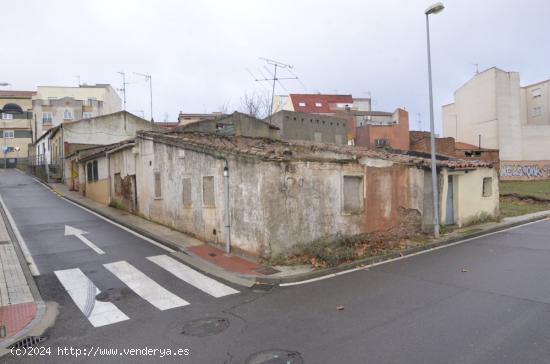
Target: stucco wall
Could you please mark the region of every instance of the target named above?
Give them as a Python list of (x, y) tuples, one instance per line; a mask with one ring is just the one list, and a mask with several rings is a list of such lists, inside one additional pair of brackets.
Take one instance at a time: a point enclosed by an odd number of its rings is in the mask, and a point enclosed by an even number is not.
[[(475, 76), (455, 92), (455, 103), (443, 107), (443, 130), (444, 136), (455, 137), (457, 141), (478, 145), (481, 134), (481, 148), (500, 149), (500, 160), (504, 162), (519, 161), (545, 161), (550, 159), (550, 152), (548, 152), (548, 141), (550, 137), (550, 82), (546, 81), (520, 88), (520, 77), (518, 72), (507, 72), (493, 67)], [(535, 97), (531, 94), (534, 89), (540, 89), (540, 96)], [(534, 107), (541, 107), (540, 115), (534, 115), (533, 111)]]
[[(444, 169), (441, 174), (441, 181), (442, 186), (440, 198), (440, 207), (441, 221), (443, 225), (446, 220), (447, 206), (447, 196), (449, 187), (448, 176), (453, 176), (454, 214), (454, 222), (459, 226), (466, 225), (479, 218), (484, 216), (483, 215), (495, 217), (499, 215), (499, 194), (498, 173), (496, 169), (492, 168), (480, 168), (466, 172), (462, 171), (451, 171)], [(484, 178), (491, 178), (491, 196), (483, 197), (483, 182)]]
[(500, 166), (500, 180), (522, 180), (526, 181), (537, 180), (546, 180), (550, 179), (550, 159), (543, 161), (503, 161)]
[(108, 205), (109, 203), (109, 180), (106, 178), (93, 182), (86, 182), (85, 196), (93, 200), (103, 204)]
[(279, 134), (282, 140), (305, 140), (316, 141), (335, 144), (347, 144), (346, 119), (327, 115), (302, 113), (289, 111), (280, 111), (272, 116), (272, 123), (280, 128)]
[[(410, 234), (421, 228), (420, 220), (423, 208), (423, 171), (413, 167), (398, 165), (385, 161), (368, 159), (347, 163), (293, 161), (289, 162), (262, 161), (252, 157), (227, 155), (230, 181), (231, 240), (234, 247), (262, 257), (268, 257), (283, 251), (298, 243), (306, 243), (324, 236), (340, 232), (346, 234), (376, 234), (380, 236)], [(138, 139), (140, 155), (137, 159), (137, 191), (139, 199), (139, 213), (147, 218), (189, 233), (208, 241), (220, 243), (225, 242), (223, 176), (224, 160), (208, 154)], [(364, 189), (362, 211), (350, 213), (343, 210), (343, 176), (362, 176)], [(214, 176), (215, 206), (203, 206), (203, 176)], [(187, 181), (191, 182), (192, 204), (183, 206), (183, 184)], [(162, 197), (157, 199), (154, 195), (155, 170), (161, 174)]]

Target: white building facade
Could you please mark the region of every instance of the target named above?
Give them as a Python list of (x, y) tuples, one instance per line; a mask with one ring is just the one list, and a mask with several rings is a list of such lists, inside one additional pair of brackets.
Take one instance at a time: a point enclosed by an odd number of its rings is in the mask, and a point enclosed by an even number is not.
[(457, 141), (477, 145), (483, 148), (499, 149), (500, 157), (500, 178), (525, 180), (542, 179), (550, 179), (550, 80), (521, 87), (519, 72), (507, 72), (494, 67), (477, 74), (454, 93), (454, 103), (443, 106), (443, 137), (453, 137)]

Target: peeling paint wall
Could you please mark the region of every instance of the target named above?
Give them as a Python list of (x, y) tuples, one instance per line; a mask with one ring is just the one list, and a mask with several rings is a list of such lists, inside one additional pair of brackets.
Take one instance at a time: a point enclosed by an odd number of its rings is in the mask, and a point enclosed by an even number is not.
[[(407, 236), (421, 229), (421, 219), (423, 208), (424, 171), (415, 167), (395, 164), (382, 160), (367, 158), (354, 162), (264, 161), (254, 157), (226, 154), (229, 168), (231, 227), (232, 247), (266, 258), (286, 250), (298, 243), (307, 243), (321, 237), (339, 232), (346, 234), (373, 234), (377, 236)], [(136, 166), (137, 193), (140, 214), (147, 218), (188, 233), (207, 241), (221, 244), (225, 243), (223, 177), (224, 159), (198, 151), (168, 145), (138, 138)], [(345, 176), (358, 176), (362, 178), (362, 190), (357, 193), (363, 200), (359, 211), (348, 212), (344, 210), (344, 180)], [(214, 206), (206, 205), (203, 190), (203, 177), (214, 177)], [(191, 183), (191, 202), (184, 203), (184, 183)], [(160, 174), (161, 196), (155, 198), (155, 171)]]

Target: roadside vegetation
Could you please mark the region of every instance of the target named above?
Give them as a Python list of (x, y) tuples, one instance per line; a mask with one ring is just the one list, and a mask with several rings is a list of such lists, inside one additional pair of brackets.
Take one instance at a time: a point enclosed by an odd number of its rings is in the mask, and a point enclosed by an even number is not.
[(429, 237), (419, 234), (407, 240), (392, 241), (385, 239), (372, 239), (365, 235), (347, 236), (340, 233), (322, 238), (307, 244), (299, 244), (285, 254), (281, 254), (272, 258), (269, 263), (271, 265), (286, 265), (309, 264), (316, 268), (322, 268), (333, 267), (342, 264), (351, 262), (358, 259), (385, 255), (391, 253), (400, 252), (412, 247), (422, 245), (429, 241)]
[(517, 216), (546, 210), (550, 210), (550, 181), (502, 181), (500, 184), (500, 212), (502, 218)]

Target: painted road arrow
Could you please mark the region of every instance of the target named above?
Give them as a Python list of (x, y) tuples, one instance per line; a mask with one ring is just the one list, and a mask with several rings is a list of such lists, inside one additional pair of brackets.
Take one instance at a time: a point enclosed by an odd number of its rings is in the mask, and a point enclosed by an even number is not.
[(69, 236), (73, 235), (77, 237), (79, 239), (85, 244), (92, 249), (98, 254), (105, 254), (105, 252), (98, 247), (93, 243), (85, 237), (82, 235), (87, 234), (87, 232), (68, 225), (65, 225), (65, 236)]

